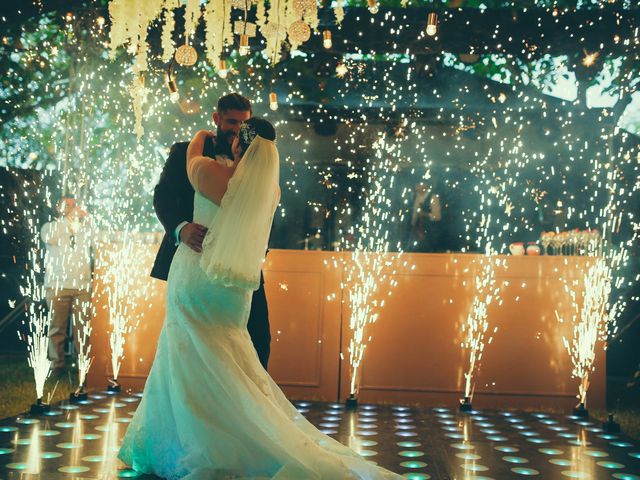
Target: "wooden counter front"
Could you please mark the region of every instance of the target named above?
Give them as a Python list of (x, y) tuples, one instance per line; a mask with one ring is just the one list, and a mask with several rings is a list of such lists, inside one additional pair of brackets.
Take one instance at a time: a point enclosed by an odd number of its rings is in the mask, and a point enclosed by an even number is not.
[[(460, 346), (461, 330), (473, 298), (473, 276), (481, 256), (473, 254), (404, 254), (395, 269), (395, 289), (382, 288), (380, 294), (386, 298), (377, 322), (369, 326), (366, 337), (372, 336), (364, 357), (360, 387), (360, 401), (381, 402), (454, 405), (462, 395), (466, 357)], [(507, 269), (497, 269), (496, 280), (503, 288), (501, 305), (495, 302), (489, 307), (490, 330), (498, 328), (491, 343), (486, 346), (481, 366), (477, 374), (474, 405), (481, 408), (570, 407), (576, 403), (577, 380), (571, 378), (572, 364), (562, 342), (562, 335), (570, 335), (571, 325), (557, 322), (554, 311), (567, 312), (569, 298), (563, 289), (561, 278), (577, 278), (590, 261), (584, 257), (509, 257), (504, 257)], [(271, 250), (264, 269), (272, 336), (272, 349), (269, 372), (291, 399), (344, 400), (348, 394), (349, 370), (347, 349), (350, 336), (348, 294), (341, 287), (345, 276), (344, 265), (351, 257), (350, 253), (284, 250)], [(136, 284), (141, 287), (130, 295), (131, 316), (139, 319), (138, 328), (127, 336), (124, 359), (119, 378), (124, 387), (141, 388), (151, 365), (164, 315), (164, 282), (147, 277), (157, 245), (136, 245)], [(98, 261), (94, 286), (93, 351), (96, 357), (89, 376), (89, 387), (104, 386), (111, 373), (108, 333), (109, 327), (104, 280), (104, 262)], [(591, 408), (603, 408), (605, 404), (605, 359), (603, 344), (598, 344), (588, 401)]]

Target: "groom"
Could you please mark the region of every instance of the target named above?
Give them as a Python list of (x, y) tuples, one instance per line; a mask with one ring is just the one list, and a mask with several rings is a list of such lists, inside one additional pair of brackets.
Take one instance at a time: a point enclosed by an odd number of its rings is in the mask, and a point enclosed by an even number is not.
[[(154, 191), (154, 206), (157, 216), (166, 230), (151, 273), (152, 277), (162, 280), (167, 279), (170, 266), (178, 245), (182, 243), (197, 252), (201, 252), (203, 239), (208, 228), (193, 222), (194, 190), (188, 180), (186, 170), (186, 153), (189, 142), (181, 142), (173, 145)], [(238, 135), (241, 123), (252, 116), (251, 102), (245, 97), (236, 93), (231, 93), (220, 98), (217, 105), (217, 110), (213, 115), (213, 120), (217, 127), (217, 135), (215, 139), (208, 138), (204, 150), (204, 155), (213, 158), (219, 162), (231, 162), (233, 157), (231, 148), (234, 138)], [(260, 286), (253, 294), (251, 309), (247, 328), (262, 365), (267, 370), (271, 340), (268, 316), (268, 308), (264, 288), (264, 280), (261, 274)]]

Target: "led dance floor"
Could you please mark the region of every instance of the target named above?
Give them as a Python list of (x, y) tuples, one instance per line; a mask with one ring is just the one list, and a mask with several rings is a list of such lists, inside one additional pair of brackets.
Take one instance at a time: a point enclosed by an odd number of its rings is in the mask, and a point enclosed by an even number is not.
[[(450, 479), (479, 480), (535, 477), (547, 480), (566, 478), (640, 480), (640, 442), (630, 440), (623, 435), (604, 433), (596, 421), (552, 414), (497, 411), (483, 411), (460, 414), (456, 408), (416, 408), (400, 406), (361, 405), (356, 412), (348, 411), (341, 404), (294, 402), (299, 410), (321, 430), (353, 448), (369, 460), (413, 479)], [(55, 405), (49, 414), (38, 417), (19, 417), (0, 421), (0, 479), (59, 479), (158, 478), (139, 474), (124, 467), (116, 458), (118, 447), (141, 396), (94, 394), (81, 405)]]

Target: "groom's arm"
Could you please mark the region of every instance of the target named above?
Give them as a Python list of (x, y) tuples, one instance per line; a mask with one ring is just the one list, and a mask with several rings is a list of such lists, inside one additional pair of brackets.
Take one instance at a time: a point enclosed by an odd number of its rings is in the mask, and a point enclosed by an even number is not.
[(157, 216), (168, 235), (174, 238), (176, 229), (179, 225), (190, 220), (184, 217), (179, 207), (181, 191), (177, 186), (179, 179), (185, 177), (185, 166), (186, 145), (174, 144), (172, 148), (163, 168), (159, 181), (154, 190), (153, 204)]

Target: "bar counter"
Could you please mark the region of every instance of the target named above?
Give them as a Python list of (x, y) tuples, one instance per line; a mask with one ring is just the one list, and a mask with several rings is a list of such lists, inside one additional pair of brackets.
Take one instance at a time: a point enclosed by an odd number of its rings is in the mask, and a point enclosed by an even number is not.
[[(404, 254), (384, 270), (396, 282), (396, 286), (381, 285), (377, 300), (384, 300), (377, 322), (368, 326), (365, 338), (370, 337), (363, 362), (359, 396), (361, 402), (432, 405), (454, 405), (462, 395), (467, 358), (461, 347), (462, 332), (474, 295), (473, 280), (481, 259), (479, 254)], [(578, 379), (571, 378), (572, 364), (563, 344), (562, 335), (571, 337), (571, 324), (557, 321), (555, 309), (562, 315), (569, 312), (569, 295), (565, 293), (561, 279), (578, 279), (591, 260), (587, 257), (543, 256), (504, 256), (505, 268), (496, 268), (496, 281), (502, 288), (501, 300), (489, 305), (487, 338), (492, 334), (492, 341), (486, 343), (481, 364), (477, 372), (473, 404), (480, 408), (569, 408), (577, 404)], [(272, 345), (269, 372), (290, 398), (344, 402), (349, 392), (349, 306), (345, 271), (352, 257), (350, 252), (271, 250), (264, 265), (265, 284), (270, 314)], [(135, 244), (131, 250), (130, 275), (133, 287), (127, 299), (133, 331), (127, 335), (119, 380), (123, 387), (141, 389), (154, 357), (157, 339), (163, 323), (165, 283), (148, 277), (158, 243), (148, 240)], [(88, 378), (88, 388), (104, 387), (112, 373), (109, 348), (108, 267), (109, 251), (122, 247), (116, 243), (98, 249), (93, 293), (92, 352), (96, 357)], [(605, 408), (605, 345), (598, 343), (588, 400), (588, 408)]]

